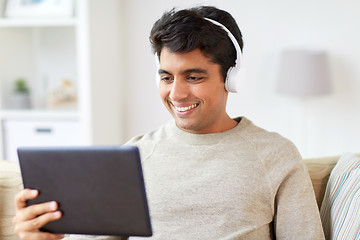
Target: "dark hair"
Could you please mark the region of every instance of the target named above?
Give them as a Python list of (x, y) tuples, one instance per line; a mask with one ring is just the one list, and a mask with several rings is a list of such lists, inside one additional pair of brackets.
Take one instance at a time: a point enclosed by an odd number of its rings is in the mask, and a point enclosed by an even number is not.
[(214, 7), (206, 6), (202, 6), (178, 11), (174, 9), (164, 13), (160, 19), (154, 24), (150, 34), (150, 40), (154, 52), (159, 56), (163, 47), (167, 47), (171, 51), (185, 53), (192, 51), (199, 48), (205, 56), (210, 58), (211, 61), (221, 66), (221, 70), (225, 81), (227, 72), (229, 68), (235, 65), (236, 51), (234, 46), (225, 30), (203, 18), (210, 18), (224, 25), (234, 36), (238, 42), (242, 50), (243, 48), (243, 42), (241, 32), (234, 18), (227, 12)]

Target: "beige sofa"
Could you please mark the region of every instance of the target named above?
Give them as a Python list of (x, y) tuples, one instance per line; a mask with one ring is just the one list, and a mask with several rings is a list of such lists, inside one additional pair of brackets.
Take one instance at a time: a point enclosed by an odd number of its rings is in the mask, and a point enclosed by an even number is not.
[[(12, 240), (19, 239), (13, 234), (12, 219), (15, 213), (14, 198), (15, 194), (22, 188), (22, 184), (19, 166), (16, 163), (4, 161), (0, 161), (0, 240)], [(336, 163), (340, 156), (335, 156), (333, 157), (316, 158), (310, 159), (305, 159), (305, 163), (309, 171), (319, 208), (320, 208), (329, 176)]]

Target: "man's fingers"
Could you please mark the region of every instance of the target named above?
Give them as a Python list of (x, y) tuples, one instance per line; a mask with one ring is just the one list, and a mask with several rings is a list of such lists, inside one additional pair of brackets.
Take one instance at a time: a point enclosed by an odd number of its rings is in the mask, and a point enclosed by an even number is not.
[(38, 192), (37, 190), (25, 189), (16, 194), (15, 199), (16, 210), (18, 211), (19, 210), (26, 207), (26, 201), (32, 199), (36, 198), (38, 196)]
[[(49, 222), (54, 221), (60, 218), (61, 218), (61, 214), (60, 210), (55, 212), (49, 212), (42, 215), (36, 218), (27, 221), (23, 221), (15, 225), (14, 232), (22, 239), (31, 239), (36, 236), (41, 237), (41, 238), (33, 238), (35, 239), (41, 239), (45, 236), (49, 236), (49, 233), (41, 232), (38, 230), (42, 227)], [(57, 235), (51, 234), (51, 238), (44, 238), (45, 239), (62, 239), (61, 235)], [(33, 235), (32, 234), (32, 233), (37, 233)]]
[(26, 232), (31, 231), (36, 231), (42, 227), (49, 222), (54, 221), (60, 219), (62, 214), (61, 213), (60, 211), (55, 211), (57, 212), (49, 212), (42, 215), (36, 218), (26, 221), (20, 222), (20, 223), (16, 225), (15, 230), (17, 233), (24, 231)]
[(36, 218), (36, 217), (44, 214), (49, 212), (53, 212), (57, 210), (58, 206), (58, 204), (56, 202), (52, 201), (53, 202), (49, 202), (38, 204), (32, 205), (25, 208), (19, 210), (13, 220), (14, 225), (15, 224), (22, 221), (27, 221)]
[(22, 239), (30, 240), (34, 239), (35, 240), (56, 240), (64, 238), (64, 235), (60, 235), (43, 232), (38, 230), (49, 222), (59, 219), (62, 215), (60, 211), (57, 211), (59, 205), (55, 202), (49, 202), (27, 206), (26, 202), (37, 197), (39, 193), (37, 190), (25, 189), (16, 195), (15, 199), (16, 211), (16, 215), (13, 219), (14, 229), (15, 233)]

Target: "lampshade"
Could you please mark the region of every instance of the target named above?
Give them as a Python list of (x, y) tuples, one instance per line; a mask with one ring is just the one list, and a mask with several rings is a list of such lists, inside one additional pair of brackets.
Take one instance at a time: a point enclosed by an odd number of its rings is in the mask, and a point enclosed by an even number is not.
[(331, 93), (332, 89), (327, 58), (327, 53), (323, 51), (319, 51), (299, 49), (284, 50), (282, 54), (280, 64), (279, 74), (277, 90), (279, 93), (284, 94), (301, 97), (306, 97), (322, 95)]

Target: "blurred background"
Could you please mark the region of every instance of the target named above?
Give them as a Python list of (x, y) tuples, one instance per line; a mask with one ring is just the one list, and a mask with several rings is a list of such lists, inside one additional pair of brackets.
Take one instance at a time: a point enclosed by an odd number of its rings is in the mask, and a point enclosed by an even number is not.
[[(228, 112), (232, 117), (245, 116), (258, 125), (270, 131), (278, 132), (295, 143), (303, 157), (338, 155), (347, 152), (359, 152), (360, 138), (360, 22), (360, 2), (356, 0), (309, 0), (299, 1), (277, 0), (229, 0), (225, 1), (165, 0), (109, 0), (105, 1), (89, 0), (66, 1), (60, 6), (56, 6), (55, 1), (47, 0), (30, 1), (0, 0), (0, 84), (1, 158), (16, 161), (16, 147), (27, 145), (113, 145), (122, 144), (132, 137), (155, 129), (172, 118), (161, 103), (155, 81), (155, 65), (148, 38), (152, 25), (164, 12), (174, 7), (184, 8), (202, 5), (211, 5), (229, 11), (236, 20), (242, 32), (244, 40), (244, 61), (242, 66), (246, 68), (246, 77), (241, 83), (241, 92), (229, 95)], [(298, 71), (296, 66), (302, 66), (304, 70)]]

